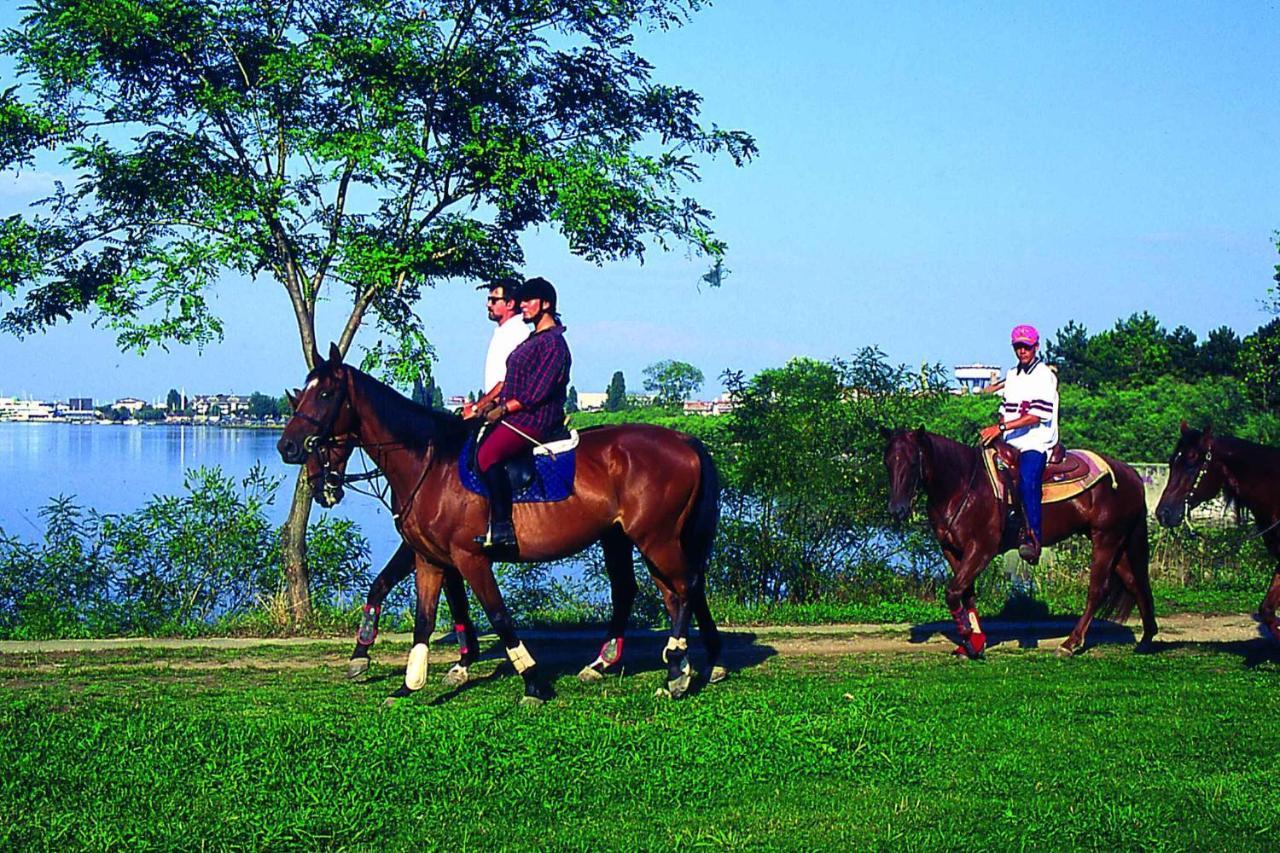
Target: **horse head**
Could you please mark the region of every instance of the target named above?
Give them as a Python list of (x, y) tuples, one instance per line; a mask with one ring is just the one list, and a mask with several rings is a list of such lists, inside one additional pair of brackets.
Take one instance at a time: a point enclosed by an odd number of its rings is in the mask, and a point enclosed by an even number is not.
[(303, 389), (286, 394), (294, 411), (277, 445), (283, 461), (289, 464), (303, 464), (315, 501), (327, 508), (339, 502), (343, 495), (342, 486), (346, 464), (356, 445), (355, 436), (356, 418), (350, 397), (351, 369), (343, 364), (341, 351), (332, 343), (328, 361), (313, 351), (313, 365)]
[(884, 462), (889, 474), (889, 513), (898, 523), (905, 522), (910, 515), (913, 501), (920, 482), (925, 476), (929, 446), (925, 431), (921, 428), (914, 430), (897, 429), (891, 432), (884, 430), (881, 435), (886, 439)]
[(1169, 475), (1155, 512), (1157, 520), (1166, 527), (1172, 527), (1181, 523), (1188, 511), (1214, 496), (1222, 488), (1224, 476), (1221, 464), (1214, 464), (1214, 446), (1211, 426), (1202, 431), (1193, 429), (1184, 420), (1181, 425), (1181, 435), (1169, 462)]

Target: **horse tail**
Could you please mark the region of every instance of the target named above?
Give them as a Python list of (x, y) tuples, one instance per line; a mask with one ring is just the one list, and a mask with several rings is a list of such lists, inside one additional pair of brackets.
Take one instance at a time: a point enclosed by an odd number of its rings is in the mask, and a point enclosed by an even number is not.
[(705, 572), (716, 535), (720, 511), (721, 483), (717, 468), (705, 445), (698, 438), (690, 437), (686, 440), (699, 456), (700, 477), (692, 511), (687, 518), (680, 534), (682, 548), (688, 560), (691, 572), (696, 572), (700, 579)]

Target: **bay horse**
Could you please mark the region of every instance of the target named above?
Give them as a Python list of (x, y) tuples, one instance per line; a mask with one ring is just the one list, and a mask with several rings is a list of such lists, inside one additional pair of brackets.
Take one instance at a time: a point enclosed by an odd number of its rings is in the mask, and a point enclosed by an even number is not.
[[(580, 432), (573, 494), (558, 502), (515, 504), (514, 513), (522, 561), (545, 561), (570, 556), (598, 541), (602, 546), (615, 604), (609, 642), (621, 650), (622, 632), (636, 591), (632, 547), (638, 549), (663, 597), (672, 625), (662, 657), (667, 666), (667, 689), (674, 699), (686, 694), (692, 681), (687, 638), (691, 618), (697, 618), (712, 682), (726, 675), (718, 660), (723, 645), (706, 601), (705, 572), (719, 517), (719, 475), (706, 447), (692, 436), (651, 424), (609, 425)], [(458, 416), (422, 407), (343, 361), (340, 349), (331, 345), (328, 361), (313, 353), (314, 366), (301, 392), (291, 399), (296, 409), (277, 445), (284, 462), (298, 465), (333, 443), (360, 447), (386, 478), (398, 531), (414, 552), (418, 575), (419, 611), (424, 607), (423, 592), (455, 570), (471, 587), (524, 684), (524, 702), (541, 702), (550, 696), (531, 653), (519, 639), (492, 572), (491, 559), (475, 541), (488, 522), (487, 500), (462, 486), (459, 455), (471, 427)], [(429, 634), (420, 634), (421, 618), (415, 621), (414, 643), (406, 673), (406, 689), (416, 689), (410, 677), (423, 668)]]
[[(1182, 523), (1192, 509), (1222, 492), (1228, 503), (1251, 511), (1269, 553), (1280, 560), (1280, 449), (1224, 435), (1214, 435), (1211, 427), (1196, 431), (1183, 420), (1180, 436), (1169, 462), (1169, 477), (1156, 509), (1157, 520), (1166, 527), (1174, 527)], [(1259, 618), (1276, 641), (1280, 642), (1280, 627), (1277, 623), (1276, 609), (1280, 604), (1280, 564), (1278, 564), (1259, 609)]]
[[(981, 448), (965, 445), (922, 429), (888, 432), (884, 460), (890, 479), (890, 513), (899, 523), (908, 519), (917, 489), (925, 492), (927, 517), (953, 575), (946, 588), (946, 602), (961, 637), (955, 652), (975, 659), (983, 656), (987, 638), (976, 613), (974, 582), (995, 556), (1018, 546), (1016, 525), (1007, 525), (1006, 507), (996, 496), (984, 470)], [(1067, 657), (1081, 650), (1093, 616), (1114, 613), (1123, 622), (1136, 602), (1144, 627), (1138, 650), (1149, 651), (1157, 628), (1148, 571), (1149, 557), (1143, 481), (1130, 466), (1104, 456), (1113, 474), (1075, 497), (1043, 506), (1044, 544), (1050, 545), (1078, 532), (1089, 535), (1093, 546), (1085, 610), (1057, 653)]]

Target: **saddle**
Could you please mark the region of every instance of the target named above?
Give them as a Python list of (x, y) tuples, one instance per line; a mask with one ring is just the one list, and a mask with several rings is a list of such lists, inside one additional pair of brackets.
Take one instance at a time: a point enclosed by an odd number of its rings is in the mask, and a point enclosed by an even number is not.
[[(531, 447), (531, 451), (507, 462), (505, 466), (511, 485), (513, 503), (557, 502), (572, 495), (576, 469), (576, 449), (579, 439), (578, 432), (568, 430), (562, 427), (540, 446)], [(488, 491), (479, 474), (475, 459), (477, 435), (469, 436), (461, 451), (460, 478), (464, 488), (488, 498)]]
[[(1067, 500), (1089, 489), (1106, 477), (1110, 477), (1113, 490), (1118, 486), (1111, 467), (1100, 455), (1088, 450), (1066, 450), (1060, 442), (1050, 452), (1042, 479), (1042, 503), (1053, 503)], [(983, 459), (990, 483), (998, 499), (1011, 505), (1016, 500), (1020, 451), (1003, 441), (997, 441), (983, 450)]]

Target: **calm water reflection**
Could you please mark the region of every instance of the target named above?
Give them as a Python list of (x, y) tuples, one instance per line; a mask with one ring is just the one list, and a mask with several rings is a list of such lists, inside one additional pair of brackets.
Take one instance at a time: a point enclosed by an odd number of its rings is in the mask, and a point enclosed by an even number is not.
[[(55, 496), (74, 496), (81, 506), (105, 513), (128, 512), (140, 508), (152, 495), (181, 494), (186, 471), (203, 466), (221, 468), (224, 474), (241, 479), (259, 462), (272, 477), (284, 479), (269, 515), (276, 524), (284, 522), (297, 468), (283, 464), (274, 446), (280, 434), (273, 430), (224, 429), (202, 426), (120, 426), (10, 423), (0, 422), (0, 475), (4, 483), (0, 495), (0, 529), (26, 540), (37, 540), (45, 530), (38, 511)], [(349, 493), (337, 508), (326, 511), (314, 506), (312, 519), (327, 511), (356, 522), (369, 540), (375, 569), (391, 556), (399, 541), (386, 510), (371, 498)], [(362, 470), (359, 459), (352, 459), (351, 471)]]

